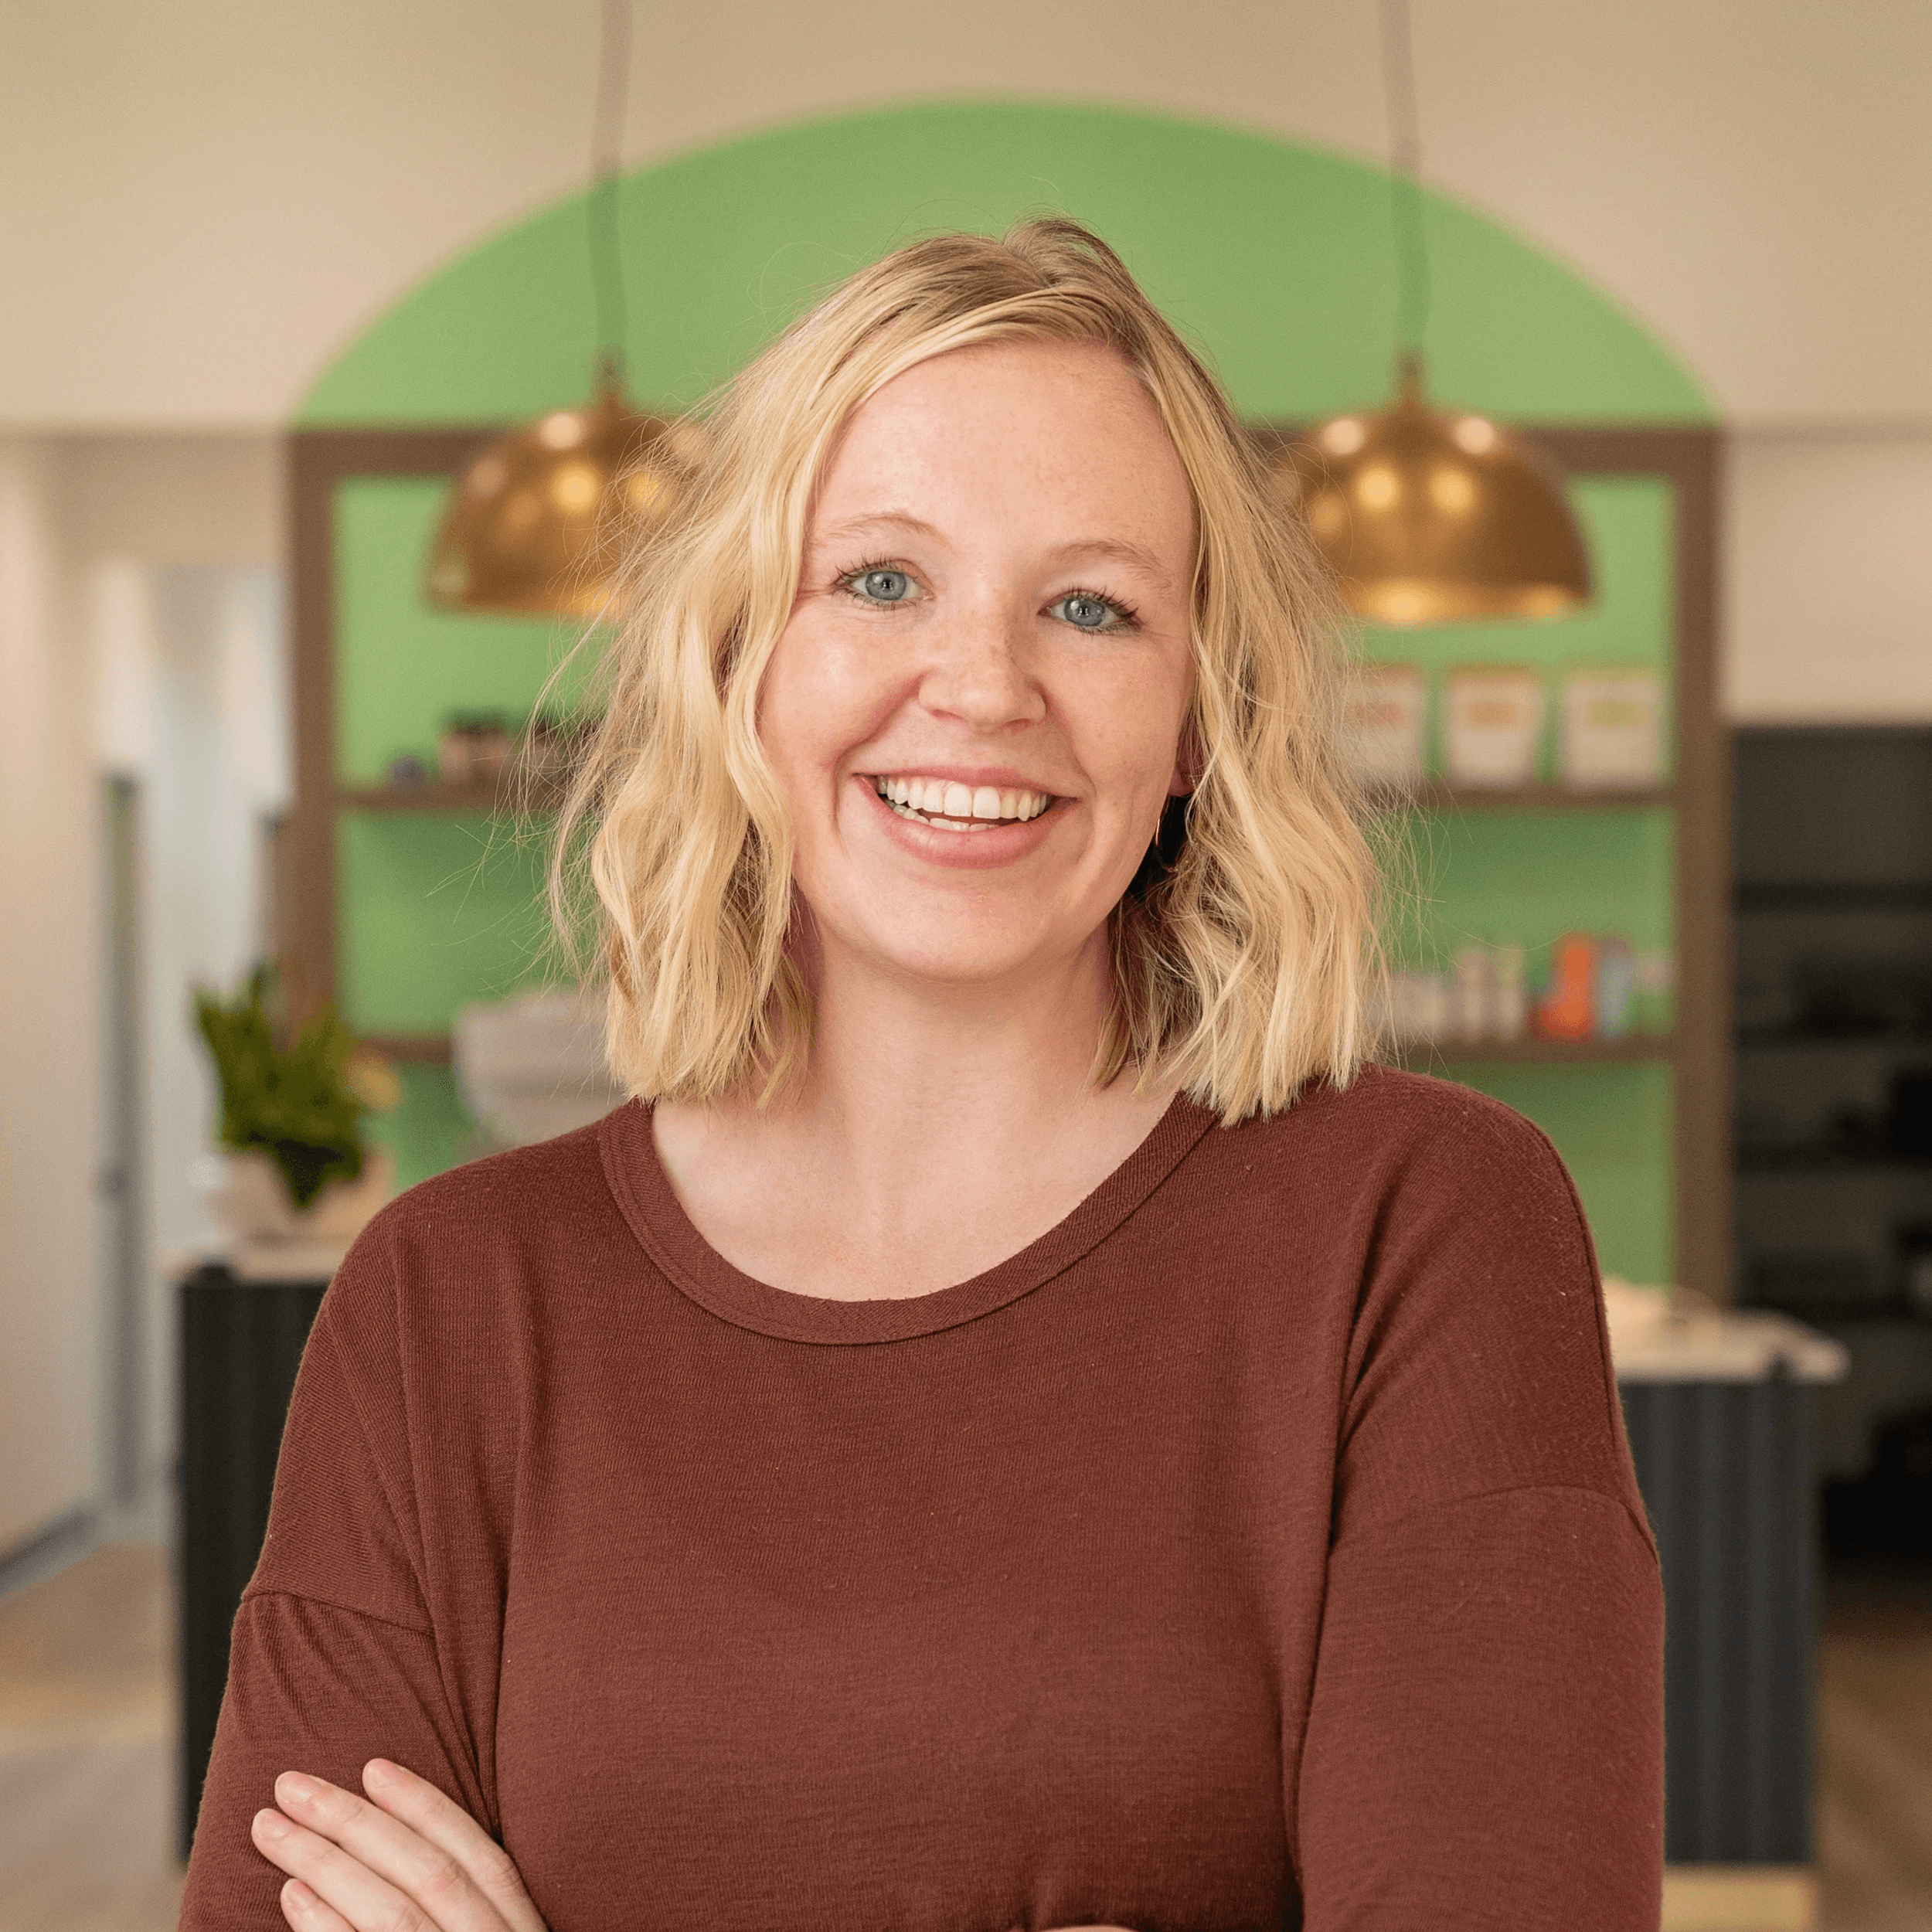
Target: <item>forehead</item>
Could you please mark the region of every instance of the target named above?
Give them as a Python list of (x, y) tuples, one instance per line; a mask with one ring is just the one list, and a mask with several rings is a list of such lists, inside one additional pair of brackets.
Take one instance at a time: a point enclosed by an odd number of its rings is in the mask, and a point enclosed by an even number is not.
[(1192, 546), (1192, 503), (1185, 472), (1151, 396), (1121, 354), (1104, 344), (1024, 340), (969, 346), (931, 358), (895, 377), (855, 410), (842, 429), (821, 478), (814, 522), (821, 527), (889, 507), (945, 526), (947, 519), (962, 522), (1023, 512), (1047, 540), (1064, 539), (1063, 525), (1131, 526), (1134, 539), (1185, 551)]

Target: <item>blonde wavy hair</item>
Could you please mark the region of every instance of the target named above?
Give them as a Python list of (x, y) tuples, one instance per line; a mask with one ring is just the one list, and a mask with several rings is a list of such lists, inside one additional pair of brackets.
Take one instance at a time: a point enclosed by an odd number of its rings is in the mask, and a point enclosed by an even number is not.
[(1373, 1046), (1366, 1009), (1374, 952), (1376, 868), (1333, 730), (1342, 658), (1325, 573), (1217, 383), (1103, 242), (1069, 219), (1035, 219), (995, 239), (951, 233), (918, 240), (857, 273), (787, 330), (699, 412), (703, 447), (668, 519), (628, 562), (619, 597), (625, 615), (601, 666), (605, 711), (563, 807), (549, 869), (552, 909), (581, 959), (587, 924), (609, 979), (607, 1043), (612, 1069), (635, 1095), (702, 1104), (748, 1093), (766, 1102), (800, 1077), (811, 1048), (812, 1002), (796, 961), (791, 832), (756, 729), (760, 681), (794, 603), (813, 495), (844, 423), (869, 396), (914, 364), (972, 345), (1037, 338), (1107, 344), (1127, 360), (1153, 399), (1188, 475), (1196, 513), (1190, 731), (1199, 774), (1108, 921), (1113, 995), (1091, 1072), (1096, 1083), (1178, 1073), (1189, 1095), (1233, 1123), (1286, 1107), (1311, 1080), (1346, 1083)]

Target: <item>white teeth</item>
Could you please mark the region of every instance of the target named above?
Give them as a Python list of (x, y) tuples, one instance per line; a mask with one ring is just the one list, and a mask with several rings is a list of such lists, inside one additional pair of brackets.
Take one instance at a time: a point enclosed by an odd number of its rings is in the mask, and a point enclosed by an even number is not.
[(917, 817), (920, 821), (963, 832), (986, 829), (1002, 821), (1025, 822), (1040, 815), (1053, 801), (1050, 795), (1019, 789), (1002, 790), (990, 786), (970, 787), (961, 783), (913, 775), (888, 774), (871, 780), (879, 795), (903, 815)]

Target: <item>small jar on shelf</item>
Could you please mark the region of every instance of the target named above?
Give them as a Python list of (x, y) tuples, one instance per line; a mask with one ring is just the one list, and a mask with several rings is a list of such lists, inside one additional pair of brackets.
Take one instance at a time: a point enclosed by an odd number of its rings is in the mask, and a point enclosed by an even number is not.
[(438, 773), (445, 783), (490, 784), (500, 779), (509, 764), (512, 741), (501, 713), (453, 713), (447, 722), (438, 744)]
[(1428, 691), (1421, 666), (1410, 662), (1352, 665), (1343, 696), (1342, 739), (1345, 757), (1355, 780), (1370, 793), (1401, 796), (1414, 793), (1423, 784)]
[(1638, 789), (1658, 786), (1664, 778), (1661, 681), (1656, 671), (1645, 666), (1570, 670), (1562, 680), (1560, 772), (1564, 786), (1578, 791)]
[(1546, 698), (1542, 678), (1534, 668), (1522, 665), (1461, 666), (1447, 672), (1444, 682), (1442, 740), (1444, 777), (1452, 785), (1482, 789), (1517, 789), (1534, 785), (1540, 775)]

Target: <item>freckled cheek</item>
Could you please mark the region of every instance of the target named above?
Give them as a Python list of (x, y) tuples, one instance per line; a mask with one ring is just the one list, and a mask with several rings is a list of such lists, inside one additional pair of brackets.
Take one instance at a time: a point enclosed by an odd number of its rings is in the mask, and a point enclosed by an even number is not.
[(818, 648), (817, 639), (783, 639), (767, 673), (759, 707), (759, 733), (767, 757), (791, 798), (834, 777), (841, 760), (875, 730), (879, 710), (876, 692), (843, 650)]
[(1124, 821), (1137, 829), (1142, 819), (1157, 818), (1173, 777), (1180, 733), (1180, 706), (1168, 692), (1149, 692), (1144, 685), (1128, 692), (1104, 715), (1091, 716), (1082, 764), (1094, 781), (1097, 796), (1111, 802)]

